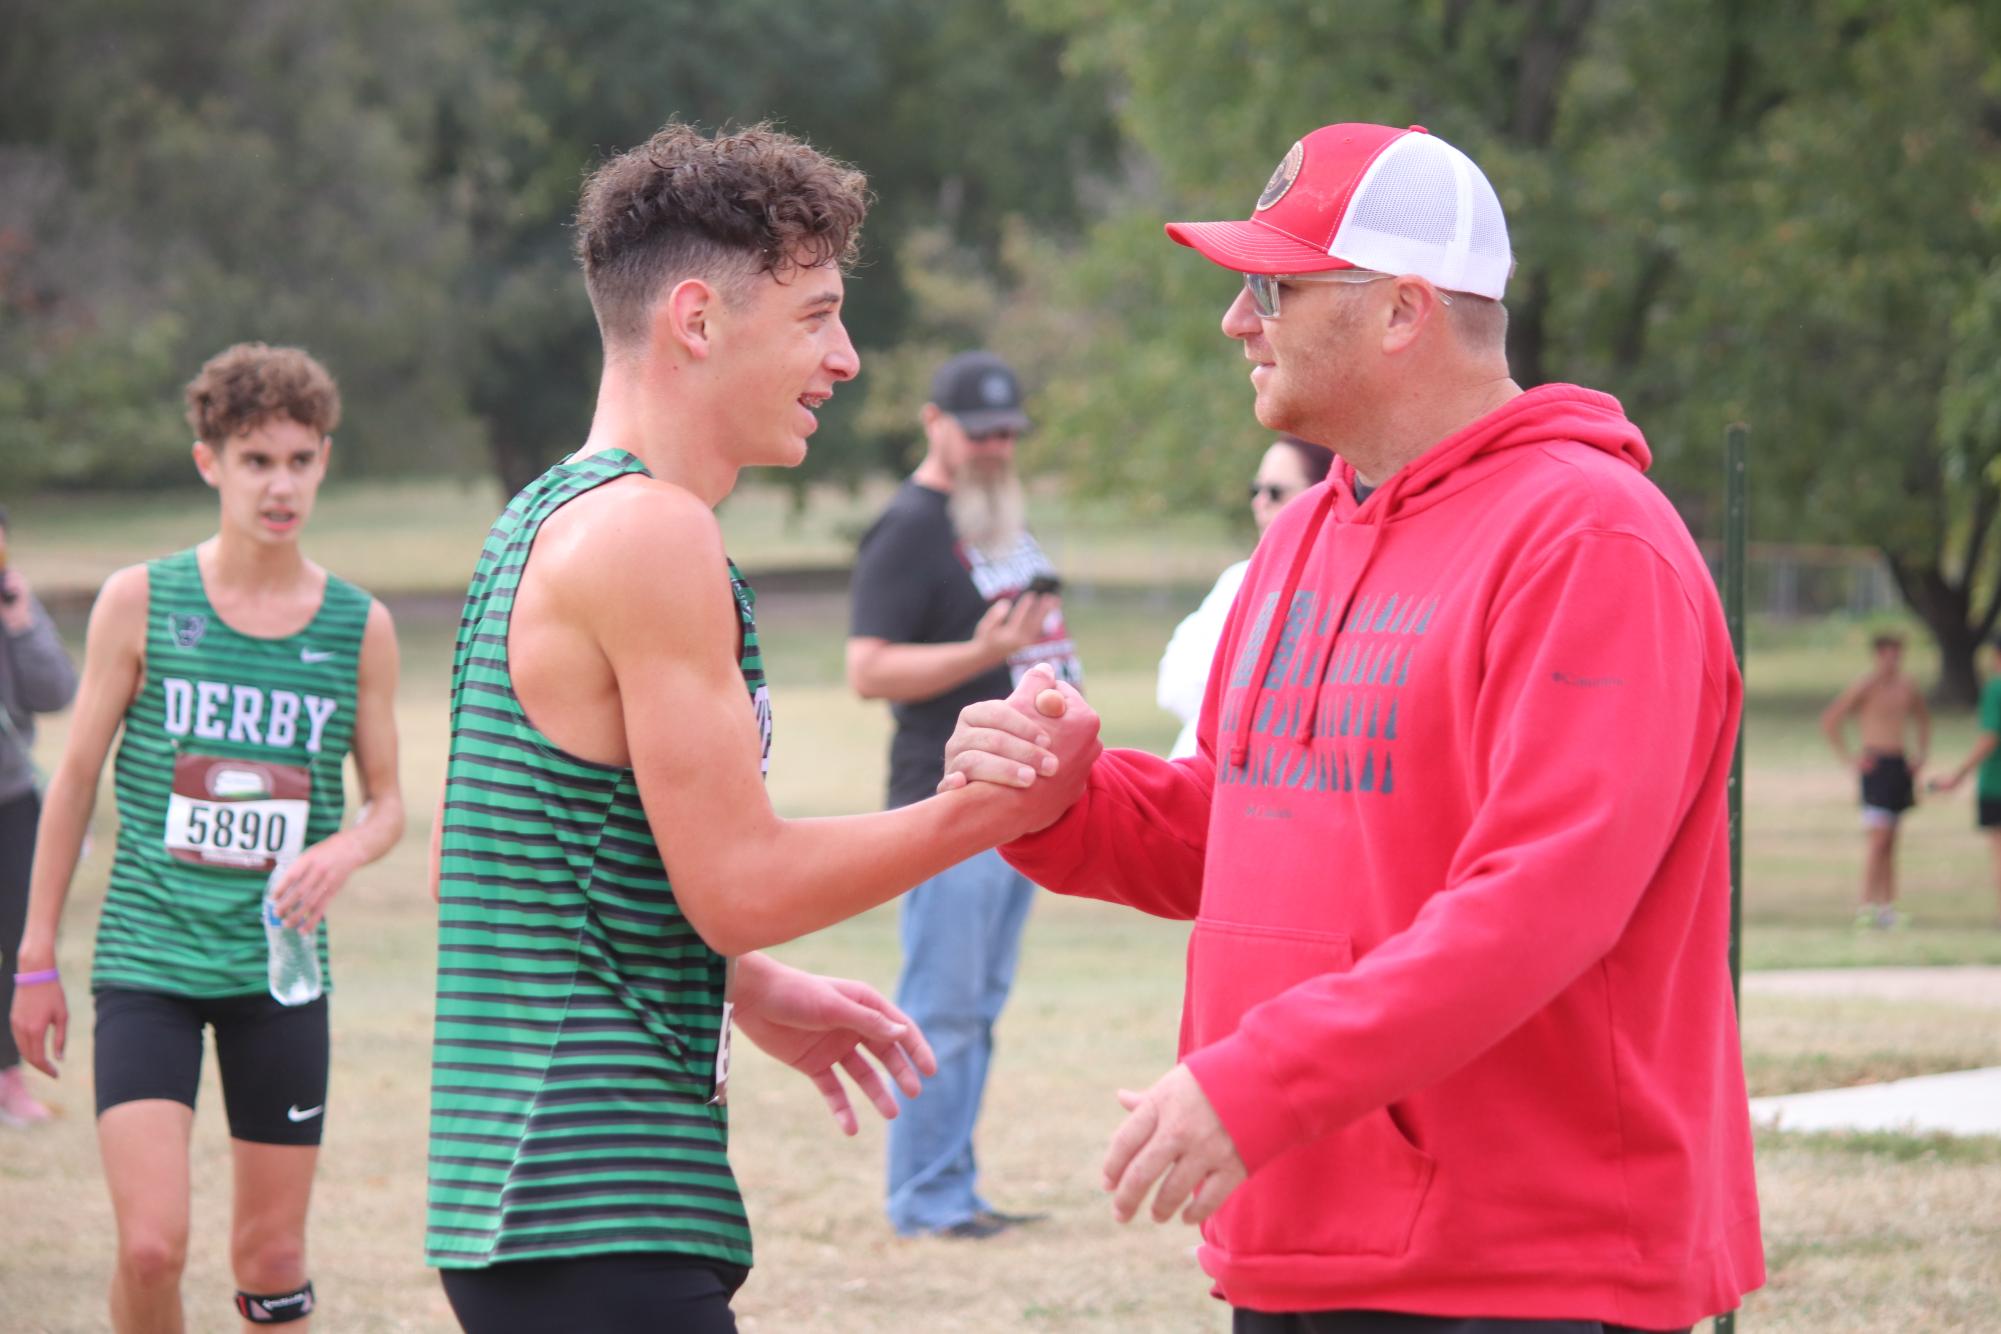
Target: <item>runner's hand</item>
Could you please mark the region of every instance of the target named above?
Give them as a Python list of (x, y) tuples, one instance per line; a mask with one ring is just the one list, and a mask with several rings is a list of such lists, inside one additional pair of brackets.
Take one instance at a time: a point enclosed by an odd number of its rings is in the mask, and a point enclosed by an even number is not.
[(292, 862), (271, 892), (281, 918), (287, 927), (304, 932), (312, 932), (324, 917), (332, 899), (344, 886), (357, 865), (345, 854), (337, 835), (308, 849)]
[(919, 1096), (921, 1077), (936, 1074), (936, 1059), (919, 1029), (909, 1017), (864, 982), (805, 973), (759, 954), (742, 959), (735, 1019), (738, 1027), (763, 1051), (811, 1078), (844, 1134), (854, 1136), (860, 1128), (848, 1092), (835, 1069), (842, 1069), (885, 1119), (896, 1118), (899, 1107), (880, 1076), (886, 1072), (907, 1097)]
[(943, 793), (976, 781), (1022, 788), (1030, 787), (1039, 775), (1049, 777), (1061, 769), (1046, 718), (1062, 716), (1068, 704), (1055, 688), (1053, 672), (1041, 665), (1029, 671), (1017, 693), (1028, 690), (1036, 704), (1029, 712), (1018, 708), (1012, 698), (977, 702), (964, 708), (944, 752), (945, 772), (936, 790)]
[(1031, 668), (1006, 700), (982, 702), (965, 708), (945, 750), (945, 772), (937, 791), (946, 792), (975, 780), (1028, 789), (1024, 833), (1046, 828), (1063, 814), (1084, 790), (1092, 764), (1103, 749), (1099, 738), (1100, 718), (1074, 687), (1058, 680), (1046, 663)]
[[(23, 1058), (33, 1067), (52, 1078), (58, 1077), (57, 1062), (65, 1058), (69, 1014), (63, 985), (59, 980), (16, 986), (10, 1016), (11, 1034)], [(53, 1052), (46, 1050), (46, 1041), (52, 1035)]]

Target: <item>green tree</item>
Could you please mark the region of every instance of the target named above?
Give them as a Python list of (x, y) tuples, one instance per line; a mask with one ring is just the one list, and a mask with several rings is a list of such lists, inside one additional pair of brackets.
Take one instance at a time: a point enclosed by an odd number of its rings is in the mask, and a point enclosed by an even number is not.
[(1141, 508), (1226, 503), (1259, 447), (1241, 371), (1214, 326), (1233, 289), (1230, 277), (1163, 241), (1156, 228), (1167, 217), (1241, 217), (1286, 144), (1328, 119), (1421, 123), (1472, 153), (1498, 185), (1519, 261), (1509, 293), (1511, 363), (1523, 383), (1571, 379), (1619, 394), (1654, 443), (1657, 475), (1700, 531), (1713, 511), (1722, 427), (1740, 416), (1754, 427), (1761, 535), (1878, 544), (1944, 651), (1946, 694), (1969, 695), (1972, 644), (1995, 623), (2001, 540), (1994, 533), (1994, 329), (2001, 18), (1974, 4), (1694, 0), (1274, 1), (1249, 11), (1180, 0), (1017, 0), (1027, 14), (1069, 37), (1071, 59), (1121, 88), (1122, 124), (1147, 155), (1058, 284), (1080, 335), (1045, 408), (1084, 486), (1129, 495)]
[(1932, 632), (1942, 655), (1941, 695), (1969, 705), (1977, 695), (1976, 650), (2001, 618), (2001, 354), (2001, 25), (1990, 8), (1912, 4), (1864, 9), (1794, 45), (1795, 87), (1745, 154), (1755, 169), (1742, 173), (1714, 208), (1715, 264), (1691, 305), (1687, 327), (1704, 332), (1691, 368), (1754, 427), (1756, 482), (1764, 524), (1789, 536), (1867, 543), (1880, 549), (1905, 600)]
[[(598, 358), (595, 330), (570, 255), (567, 227), (583, 172), (603, 156), (641, 141), (672, 116), (709, 127), (771, 119), (867, 171), (876, 200), (866, 232), (864, 265), (850, 282), (847, 320), (866, 361), (900, 341), (911, 307), (896, 255), (912, 229), (940, 228), (988, 270), (997, 268), (1005, 217), (1018, 214), (1060, 228), (1080, 217), (1078, 184), (1110, 157), (1117, 140), (1101, 85), (1066, 73), (1059, 40), (970, 1), (852, 0), (830, 9), (759, 0), (721, 8), (682, 0), (640, 6), (597, 0), (555, 7), (519, 0), (473, 0), (472, 9), (526, 116), (499, 148), (503, 166), (475, 223), (472, 301), (479, 344), (473, 393), (503, 482), (515, 488), (580, 439), (588, 423)], [(795, 485), (879, 465), (896, 452), (897, 441), (856, 426), (873, 375), (836, 394)]]
[(178, 421), (178, 387), (204, 358), (230, 343), (251, 338), (302, 344), (324, 358), (340, 379), (352, 409), (341, 433), (344, 469), (441, 468), (464, 456), (478, 435), (461, 393), (463, 346), (453, 295), (468, 243), (460, 185), (435, 171), (436, 100), (430, 95), (470, 48), (451, 0), (375, 0), (339, 6), (244, 5), (204, 0), (164, 7), (127, 0), (83, 0), (63, 6), (27, 6), (9, 19), (0, 112), (0, 432), (26, 445), (10, 483), (145, 484), (186, 478), (186, 430)]

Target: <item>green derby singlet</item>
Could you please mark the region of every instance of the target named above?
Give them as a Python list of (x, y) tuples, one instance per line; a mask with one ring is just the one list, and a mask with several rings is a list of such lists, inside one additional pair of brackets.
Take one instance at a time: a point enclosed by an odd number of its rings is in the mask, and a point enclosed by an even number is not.
[[(205, 998), (267, 991), (267, 943), (260, 905), (271, 869), (338, 831), (346, 809), (342, 766), (353, 738), (360, 648), (372, 600), (367, 593), (329, 573), (320, 609), (305, 629), (289, 637), (263, 638), (240, 634), (223, 622), (208, 600), (193, 548), (149, 562), (143, 687), (126, 712), (113, 778), (119, 824), (109, 886), (98, 927), (91, 989), (134, 989)], [(325, 922), (317, 933), (322, 974), (331, 990)]]
[[(647, 470), (635, 455), (615, 450), (559, 463), (515, 497), (491, 530), (471, 582), (453, 659), (450, 744), (441, 849), (440, 926), (426, 1245), (428, 1263), (449, 1268), (621, 1252), (673, 1252), (748, 1266), (752, 1258), (747, 1218), (727, 1156), (727, 1108), (711, 1101), (727, 1034), (724, 1008), (728, 961), (704, 943), (680, 911), (630, 771), (570, 757), (531, 724), (511, 687), (506, 640), (513, 597), (538, 528), (558, 507), (600, 485)], [(742, 628), (739, 662), (769, 762), (770, 716), (751, 590), (731, 563), (730, 578)], [(639, 571), (609, 571), (607, 578), (646, 577)]]

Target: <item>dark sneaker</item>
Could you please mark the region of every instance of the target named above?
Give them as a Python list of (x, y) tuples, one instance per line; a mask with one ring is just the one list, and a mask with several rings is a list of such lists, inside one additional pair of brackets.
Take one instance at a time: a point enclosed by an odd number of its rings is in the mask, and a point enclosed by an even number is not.
[(1010, 1212), (988, 1208), (976, 1215), (976, 1220), (993, 1222), (1003, 1228), (1028, 1225), (1046, 1221), (1050, 1215), (1045, 1212)]
[(929, 1235), (941, 1238), (956, 1240), (978, 1240), (990, 1238), (1006, 1230), (1009, 1224), (984, 1215), (978, 1215), (952, 1225), (937, 1229)]

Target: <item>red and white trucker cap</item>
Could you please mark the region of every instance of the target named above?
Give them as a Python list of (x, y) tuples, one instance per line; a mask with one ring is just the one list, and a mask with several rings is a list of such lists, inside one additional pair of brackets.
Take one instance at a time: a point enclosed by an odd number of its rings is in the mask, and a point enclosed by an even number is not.
[(1293, 145), (1271, 177), (1248, 221), (1168, 223), (1166, 234), (1224, 267), (1251, 274), (1300, 274), (1350, 268), (1425, 278), (1441, 289), (1501, 299), (1513, 264), (1505, 219), (1493, 187), (1470, 157), (1417, 125), (1404, 130), (1374, 124), (1346, 123), (1321, 127)]

